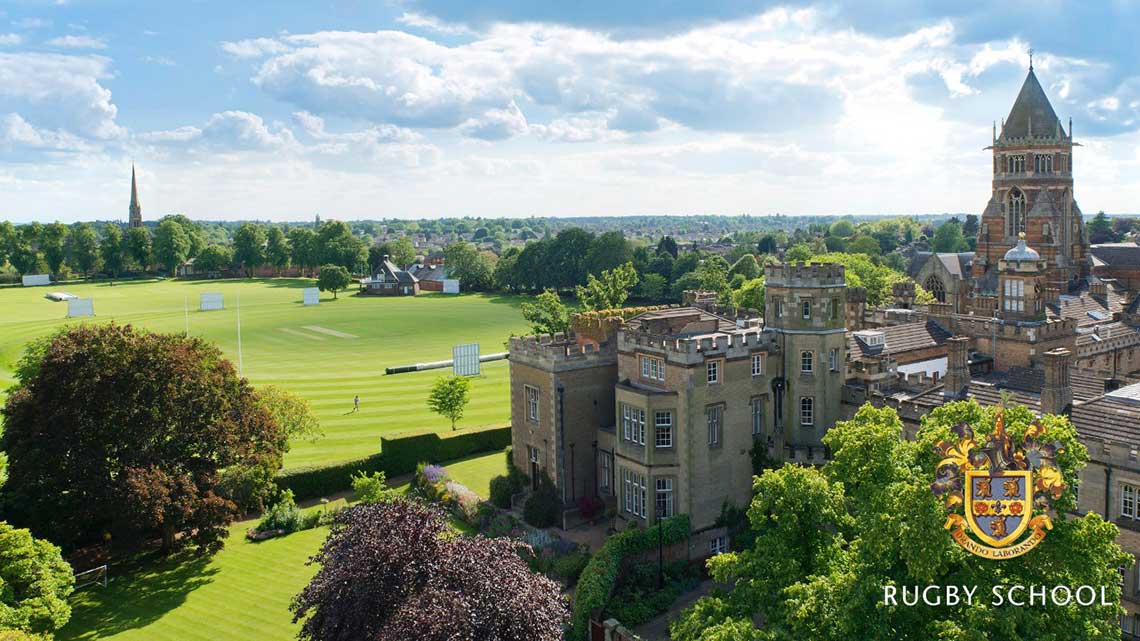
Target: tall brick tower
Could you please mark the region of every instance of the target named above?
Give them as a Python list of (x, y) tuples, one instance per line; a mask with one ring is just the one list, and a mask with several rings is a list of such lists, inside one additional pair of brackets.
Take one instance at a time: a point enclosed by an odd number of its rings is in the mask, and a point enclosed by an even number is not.
[(975, 290), (981, 293), (997, 294), (997, 262), (1018, 242), (1019, 234), (1024, 232), (1027, 243), (1038, 251), (1046, 263), (1045, 279), (1048, 286), (1064, 293), (1089, 272), (1086, 236), (1081, 213), (1073, 194), (1073, 151), (1072, 122), (1066, 132), (1036, 76), (1031, 62), (1028, 74), (1008, 116), (1003, 122), (999, 134), (995, 125), (992, 142), (993, 166), (992, 194), (982, 216), (972, 274), (975, 279)]
[(139, 199), (136, 178), (136, 174), (134, 165), (132, 165), (132, 175), (131, 196), (129, 208), (129, 228), (143, 227), (141, 206)]

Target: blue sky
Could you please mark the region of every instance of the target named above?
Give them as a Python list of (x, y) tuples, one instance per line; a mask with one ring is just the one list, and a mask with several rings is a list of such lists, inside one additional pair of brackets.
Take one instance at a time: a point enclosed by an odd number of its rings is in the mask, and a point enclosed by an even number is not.
[(10, 0), (0, 4), (0, 220), (125, 218), (131, 161), (138, 163), (145, 216), (177, 212), (204, 219), (288, 219), (450, 216), (611, 215), (642, 213), (980, 213), (989, 197), (989, 144), (992, 122), (1005, 117), (1025, 75), (1031, 45), (1037, 72), (1062, 120), (1072, 117), (1081, 148), (1076, 157), (1076, 194), (1084, 211), (1140, 212), (1140, 3), (1004, 2), (999, 8), (979, 3), (909, 2), (787, 4), (709, 0), (705, 2), (581, 0), (575, 2), (416, 0), (285, 2)]

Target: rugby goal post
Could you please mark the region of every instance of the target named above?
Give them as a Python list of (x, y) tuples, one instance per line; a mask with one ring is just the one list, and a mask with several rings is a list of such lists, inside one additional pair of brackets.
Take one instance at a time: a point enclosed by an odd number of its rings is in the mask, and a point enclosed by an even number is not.
[(96, 585), (106, 588), (108, 584), (108, 565), (103, 565), (92, 569), (75, 574), (75, 581), (74, 590), (79, 590), (88, 587)]
[(93, 305), (93, 300), (90, 298), (76, 298), (67, 300), (68, 306), (67, 318), (86, 317), (94, 316)]
[(220, 310), (224, 309), (224, 298), (222, 293), (200, 293), (200, 311)]
[(319, 296), (320, 296), (320, 292), (319, 288), (305, 288), (303, 291), (303, 305), (307, 306), (312, 305), (318, 305), (320, 301)]

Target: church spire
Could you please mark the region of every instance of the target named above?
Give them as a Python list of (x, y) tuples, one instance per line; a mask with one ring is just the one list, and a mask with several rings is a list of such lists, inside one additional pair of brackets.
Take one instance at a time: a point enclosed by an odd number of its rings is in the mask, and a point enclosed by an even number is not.
[(141, 205), (139, 201), (135, 167), (132, 162), (131, 196), (129, 208), (129, 228), (142, 227), (142, 216)]

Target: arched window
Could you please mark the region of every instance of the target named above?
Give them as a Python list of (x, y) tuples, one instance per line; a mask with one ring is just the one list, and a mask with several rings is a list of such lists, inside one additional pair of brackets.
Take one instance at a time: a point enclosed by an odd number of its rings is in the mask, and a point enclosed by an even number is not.
[(946, 303), (946, 294), (945, 289), (940, 279), (933, 275), (931, 275), (926, 280), (923, 286), (928, 292), (930, 292), (939, 303)]
[(801, 397), (800, 402), (801, 424), (802, 426), (809, 427), (814, 425), (814, 397)]
[(1009, 193), (1006, 206), (1007, 212), (1007, 235), (1013, 239), (1020, 233), (1025, 231), (1026, 200), (1024, 195), (1018, 188), (1013, 188)]
[(801, 351), (801, 373), (805, 374), (809, 374), (813, 373), (813, 353), (810, 351)]

